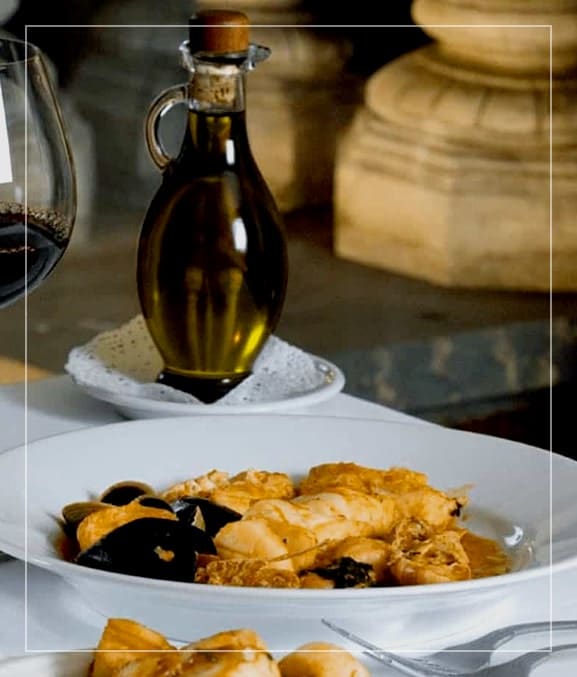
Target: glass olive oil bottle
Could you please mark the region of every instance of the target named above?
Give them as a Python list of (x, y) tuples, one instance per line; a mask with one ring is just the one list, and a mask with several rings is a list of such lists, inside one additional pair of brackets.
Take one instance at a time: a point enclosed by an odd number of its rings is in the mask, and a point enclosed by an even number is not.
[[(137, 273), (139, 298), (148, 329), (165, 363), (157, 380), (213, 403), (250, 374), (253, 364), (280, 318), (287, 282), (287, 249), (280, 213), (251, 153), (245, 119), (245, 73), (269, 53), (267, 49), (248, 43), (248, 18), (240, 12), (214, 10), (201, 13), (191, 21), (190, 39), (180, 47), (191, 74), (189, 84), (168, 89), (152, 105), (147, 120), (147, 140), (151, 156), (163, 172), (163, 180), (147, 211), (139, 239)], [(187, 126), (178, 158), (169, 159), (158, 140), (157, 129), (161, 115), (178, 102), (187, 104)]]

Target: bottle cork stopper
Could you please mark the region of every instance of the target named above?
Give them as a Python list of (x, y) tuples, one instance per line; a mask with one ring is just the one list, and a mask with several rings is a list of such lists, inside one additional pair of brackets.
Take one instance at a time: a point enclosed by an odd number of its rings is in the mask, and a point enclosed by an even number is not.
[(209, 52), (219, 54), (245, 52), (249, 46), (249, 21), (247, 16), (241, 12), (229, 10), (214, 10), (200, 11), (189, 20), (190, 47), (192, 52)]

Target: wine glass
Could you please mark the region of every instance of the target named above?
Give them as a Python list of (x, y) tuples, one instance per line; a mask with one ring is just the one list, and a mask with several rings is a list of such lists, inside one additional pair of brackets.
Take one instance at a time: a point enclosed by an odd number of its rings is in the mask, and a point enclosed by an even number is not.
[(43, 55), (35, 45), (14, 39), (0, 38), (0, 307), (8, 305), (42, 283), (60, 260), (69, 242), (76, 213), (76, 189), (72, 158), (69, 148), (59, 106), (53, 91)]

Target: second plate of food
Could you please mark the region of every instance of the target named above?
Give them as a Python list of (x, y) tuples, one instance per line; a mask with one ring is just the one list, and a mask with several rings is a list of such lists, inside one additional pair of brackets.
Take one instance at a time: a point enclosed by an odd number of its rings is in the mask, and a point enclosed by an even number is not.
[[(45, 439), (0, 455), (0, 549), (63, 576), (93, 608), (107, 616), (130, 616), (155, 627), (173, 639), (186, 639), (191, 631), (227, 627), (253, 627), (268, 640), (295, 636), (304, 620), (334, 619), (390, 648), (408, 645), (431, 646), (434, 639), (454, 636), (458, 628), (478, 628), (529, 582), (577, 564), (577, 520), (573, 506), (573, 489), (577, 481), (577, 462), (511, 441), (436, 427), (339, 418), (286, 415), (249, 415), (156, 420), (121, 423)], [(135, 497), (102, 495), (110, 486), (127, 481), (137, 484)], [(67, 507), (67, 537), (63, 536), (62, 509)]]

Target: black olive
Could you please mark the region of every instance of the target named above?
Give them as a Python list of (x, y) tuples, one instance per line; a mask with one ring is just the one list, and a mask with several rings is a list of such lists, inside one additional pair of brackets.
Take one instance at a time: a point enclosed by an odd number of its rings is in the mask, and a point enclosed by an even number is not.
[(241, 514), (231, 509), (213, 502), (205, 498), (193, 497), (181, 497), (171, 504), (172, 508), (180, 521), (187, 524), (193, 525), (205, 530), (209, 536), (215, 536), (223, 526), (230, 522), (238, 521), (242, 518)]
[(118, 506), (126, 505), (139, 496), (146, 494), (154, 494), (154, 489), (149, 485), (141, 482), (133, 481), (123, 481), (110, 486), (102, 494), (99, 498), (99, 501)]
[(321, 567), (310, 570), (311, 572), (334, 582), (336, 588), (369, 587), (375, 583), (375, 576), (373, 568), (370, 564), (359, 562), (349, 557), (343, 557), (336, 560), (326, 567)]
[(79, 553), (74, 562), (81, 565), (113, 572), (152, 578), (192, 582), (195, 576), (197, 553), (215, 554), (216, 550), (211, 538), (200, 530), (176, 520), (146, 517), (134, 520), (119, 527), (110, 532), (95, 544)]

